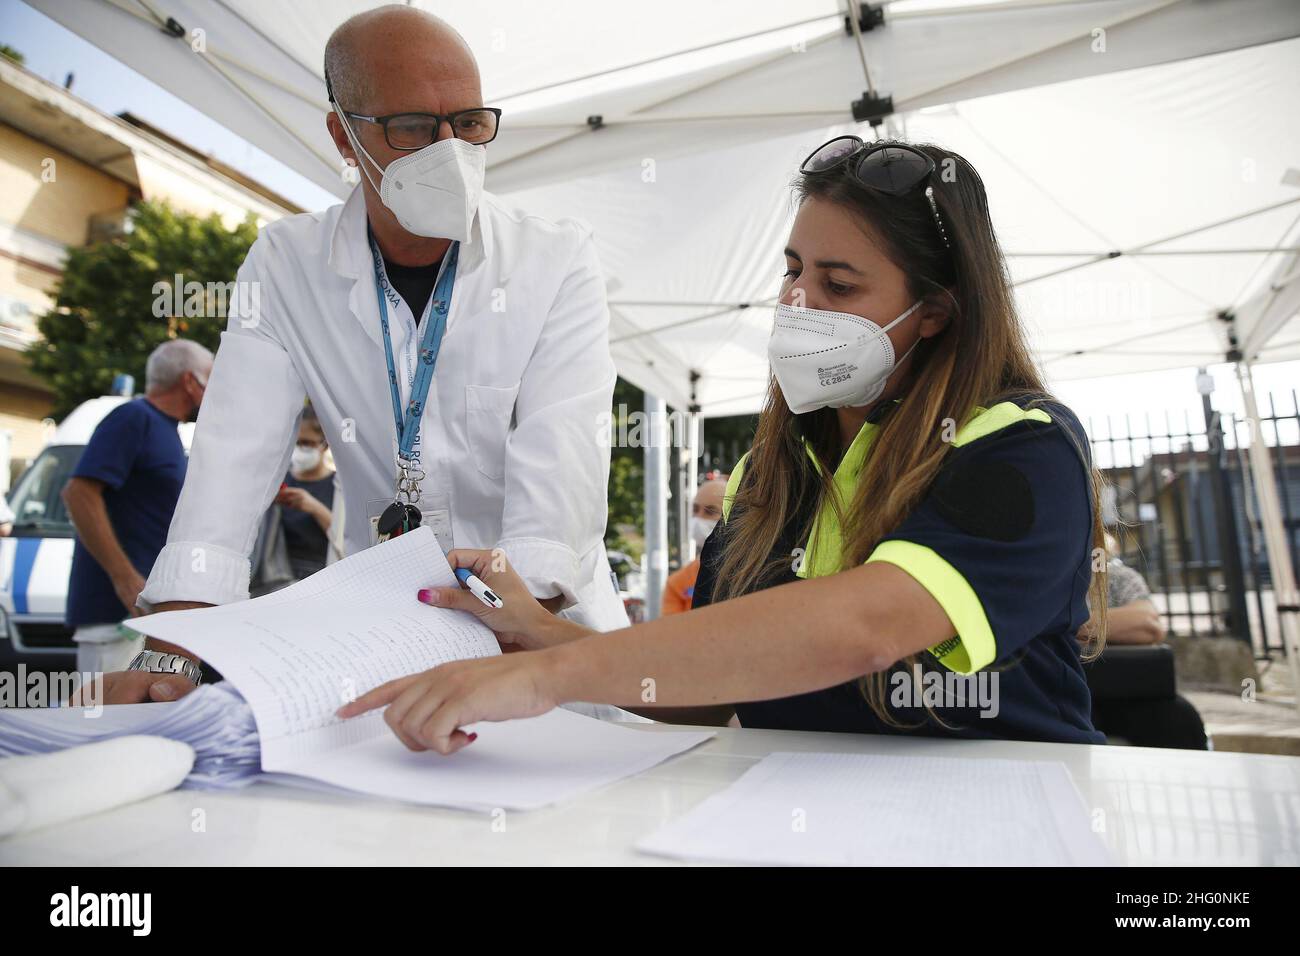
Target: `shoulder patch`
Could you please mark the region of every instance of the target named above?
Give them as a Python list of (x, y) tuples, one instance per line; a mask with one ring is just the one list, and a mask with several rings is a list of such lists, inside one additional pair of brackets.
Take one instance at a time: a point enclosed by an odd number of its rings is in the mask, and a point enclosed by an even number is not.
[(1035, 518), (1033, 490), (1027, 477), (1010, 463), (999, 461), (982, 461), (976, 458), (966, 462), (958, 460), (943, 469), (934, 486), (933, 495), (937, 508), (944, 518), (963, 531), (974, 536), (1002, 542), (1012, 542), (1023, 538), (1032, 528)]

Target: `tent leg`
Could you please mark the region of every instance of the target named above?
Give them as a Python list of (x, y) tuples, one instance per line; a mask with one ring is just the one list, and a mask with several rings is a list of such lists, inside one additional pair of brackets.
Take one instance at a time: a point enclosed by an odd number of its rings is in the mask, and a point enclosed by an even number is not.
[(681, 425), (673, 431), (676, 437), (675, 447), (679, 463), (678, 513), (679, 517), (679, 552), (682, 567), (694, 559), (696, 550), (690, 531), (690, 523), (695, 490), (698, 484), (699, 432), (699, 414), (692, 412), (674, 417), (674, 425)]
[(667, 528), (669, 440), (666, 434), (666, 406), (664, 400), (646, 392), (644, 400), (644, 410), (648, 420), (644, 449), (644, 497), (646, 577), (645, 620), (652, 620), (659, 616), (662, 597), (668, 571), (668, 541)]
[(1275, 604), (1293, 681), (1296, 707), (1300, 709), (1300, 603), (1271, 461), (1263, 438), (1250, 363), (1243, 359), (1236, 361), (1235, 368), (1250, 429), (1249, 456), (1255, 492), (1267, 553)]

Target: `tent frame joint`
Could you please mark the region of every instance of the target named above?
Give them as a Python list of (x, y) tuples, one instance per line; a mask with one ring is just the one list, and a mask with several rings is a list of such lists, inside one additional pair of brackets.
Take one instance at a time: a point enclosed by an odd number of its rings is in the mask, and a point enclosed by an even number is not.
[(862, 98), (851, 102), (851, 110), (853, 119), (858, 122), (869, 122), (872, 127), (879, 127), (886, 118), (895, 112), (892, 95), (884, 94), (874, 94), (869, 91), (864, 91)]
[[(876, 27), (885, 25), (885, 13), (883, 4), (879, 3), (859, 2), (858, 7), (858, 28), (862, 33), (869, 32)], [(843, 18), (845, 34), (851, 37), (854, 33), (853, 26), (847, 13)]]

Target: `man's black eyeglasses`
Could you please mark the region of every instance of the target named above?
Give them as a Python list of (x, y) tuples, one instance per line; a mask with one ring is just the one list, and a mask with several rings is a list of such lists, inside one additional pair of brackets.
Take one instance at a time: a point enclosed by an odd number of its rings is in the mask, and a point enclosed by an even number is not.
[(387, 144), (393, 149), (405, 151), (419, 150), (435, 142), (444, 122), (450, 125), (453, 135), (457, 138), (476, 145), (487, 145), (497, 136), (501, 111), (497, 108), (474, 108), (443, 115), (424, 113), (403, 113), (380, 116), (371, 116), (344, 111), (344, 115), (353, 119), (382, 125)]
[(815, 173), (824, 172), (848, 163), (852, 174), (865, 187), (894, 196), (903, 196), (925, 182), (924, 194), (929, 204), (944, 246), (951, 248), (929, 179), (937, 167), (932, 157), (920, 150), (906, 145), (885, 143), (867, 143), (857, 136), (845, 135), (828, 141), (807, 157), (800, 166), (800, 173)]

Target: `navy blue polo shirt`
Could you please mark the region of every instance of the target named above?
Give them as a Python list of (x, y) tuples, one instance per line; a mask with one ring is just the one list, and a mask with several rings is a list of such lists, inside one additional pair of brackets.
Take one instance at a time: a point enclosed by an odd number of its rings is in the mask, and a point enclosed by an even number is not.
[[(94, 431), (72, 475), (103, 482), (106, 511), (118, 541), (136, 570), (146, 578), (164, 545), (185, 476), (187, 460), (178, 432), (178, 420), (165, 414), (143, 397), (122, 404), (107, 415)], [(75, 542), (65, 618), (69, 627), (121, 622), (130, 615), (119, 599), (106, 572), (78, 538)]]
[[(795, 697), (736, 705), (744, 727), (1090, 743), (1104, 743), (1105, 737), (1091, 725), (1091, 695), (1081, 665), (1081, 646), (1076, 635), (1089, 616), (1085, 598), (1091, 578), (1093, 545), (1088, 441), (1076, 417), (1060, 403), (1019, 399), (979, 411), (961, 439), (949, 450), (935, 480), (918, 505), (867, 559), (892, 563), (907, 571), (943, 605), (958, 633), (920, 655), (915, 668), (896, 667), (886, 675), (884, 704), (892, 721), (884, 720), (870, 708), (859, 680)], [(821, 568), (795, 570), (788, 559), (765, 587), (832, 572), (839, 566), (838, 529), (813, 529), (809, 540), (795, 541), (793, 529), (810, 527), (811, 513), (803, 512), (777, 543), (772, 558), (797, 553)], [(725, 525), (720, 522), (703, 550), (693, 607), (711, 602), (717, 568), (726, 545)], [(871, 432), (859, 436), (836, 472), (835, 483), (847, 490), (856, 482), (852, 452), (858, 452), (858, 469), (870, 451)], [(744, 473), (733, 485), (735, 508), (744, 507)]]

